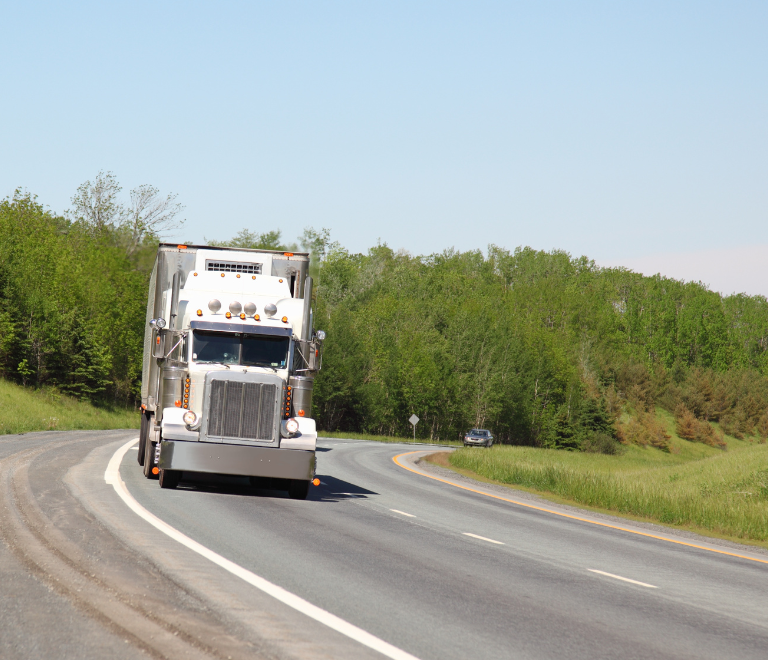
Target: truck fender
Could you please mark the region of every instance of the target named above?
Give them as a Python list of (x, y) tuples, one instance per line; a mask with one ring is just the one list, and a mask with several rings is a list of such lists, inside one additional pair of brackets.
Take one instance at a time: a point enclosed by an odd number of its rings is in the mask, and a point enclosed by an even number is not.
[(294, 449), (315, 451), (317, 439), (316, 423), (314, 419), (299, 417), (295, 417), (299, 425), (299, 430), (292, 438), (281, 438), (280, 447), (286, 449)]
[(199, 441), (199, 430), (192, 431), (187, 428), (183, 420), (183, 416), (187, 411), (186, 409), (174, 407), (168, 407), (163, 409), (163, 415), (161, 425), (163, 440), (174, 440), (195, 441)]

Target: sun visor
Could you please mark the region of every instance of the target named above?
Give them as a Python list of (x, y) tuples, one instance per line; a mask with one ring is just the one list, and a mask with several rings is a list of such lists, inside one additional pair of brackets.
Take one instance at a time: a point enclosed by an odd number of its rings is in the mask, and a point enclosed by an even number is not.
[(192, 330), (200, 330), (263, 335), (280, 336), (290, 337), (293, 333), (290, 327), (267, 326), (238, 323), (223, 323), (192, 320), (190, 324)]

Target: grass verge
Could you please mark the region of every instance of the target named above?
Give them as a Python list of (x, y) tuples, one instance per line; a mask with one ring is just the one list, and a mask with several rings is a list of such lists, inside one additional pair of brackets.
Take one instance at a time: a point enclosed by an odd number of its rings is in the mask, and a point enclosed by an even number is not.
[[(353, 439), (393, 443), (405, 443), (403, 444), (413, 443), (413, 439), (400, 437), (374, 435), (362, 433), (344, 432), (337, 432), (319, 431), (318, 434), (321, 437), (347, 439)], [(464, 443), (457, 441), (440, 441), (432, 442), (427, 439), (417, 439), (416, 444), (435, 444), (449, 446), (462, 446)]]
[(106, 409), (69, 397), (51, 389), (41, 390), (33, 390), (0, 380), (0, 434), (18, 434), (39, 431), (62, 430), (98, 430), (132, 428), (139, 428), (140, 417), (136, 411), (124, 409)]
[(632, 518), (686, 529), (709, 535), (768, 547), (768, 445), (727, 438), (728, 452), (673, 437), (675, 453), (668, 453), (649, 447), (630, 446), (621, 456), (611, 456), (520, 447), (498, 446), (489, 451), (480, 449), (462, 449), (447, 456), (450, 467), (467, 475), (535, 492), (559, 501)]

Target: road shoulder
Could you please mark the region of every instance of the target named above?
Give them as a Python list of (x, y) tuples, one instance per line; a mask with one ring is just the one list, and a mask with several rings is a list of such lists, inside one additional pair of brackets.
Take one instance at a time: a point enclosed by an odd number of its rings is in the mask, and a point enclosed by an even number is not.
[(717, 552), (723, 552), (741, 555), (763, 562), (768, 561), (768, 549), (761, 547), (703, 535), (689, 530), (672, 527), (633, 518), (615, 515), (591, 508), (568, 504), (554, 498), (550, 498), (512, 486), (474, 478), (451, 468), (443, 467), (425, 458), (429, 455), (448, 452), (444, 450), (437, 451), (425, 451), (404, 455), (401, 461), (407, 462), (410, 467), (427, 475), (450, 482), (482, 493), (517, 501), (523, 504), (551, 511), (558, 515), (573, 517), (604, 526), (623, 528), (631, 532), (652, 536), (675, 542), (693, 545)]

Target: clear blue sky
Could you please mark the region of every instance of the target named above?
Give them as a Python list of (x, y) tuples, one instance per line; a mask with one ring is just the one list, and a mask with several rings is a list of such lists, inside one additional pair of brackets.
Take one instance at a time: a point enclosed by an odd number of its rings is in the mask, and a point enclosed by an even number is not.
[(387, 2), (259, 2), (1, 3), (0, 197), (24, 186), (55, 211), (65, 211), (77, 186), (103, 169), (113, 171), (126, 190), (147, 182), (180, 196), (188, 223), (175, 239), (228, 238), (245, 226), (257, 232), (278, 228), (291, 240), (306, 226), (325, 227), (350, 250), (364, 251), (378, 239), (416, 254), (499, 245), (559, 248), (611, 263), (661, 252), (697, 252), (768, 244), (768, 2)]

